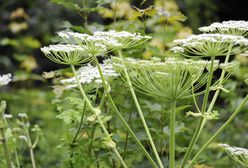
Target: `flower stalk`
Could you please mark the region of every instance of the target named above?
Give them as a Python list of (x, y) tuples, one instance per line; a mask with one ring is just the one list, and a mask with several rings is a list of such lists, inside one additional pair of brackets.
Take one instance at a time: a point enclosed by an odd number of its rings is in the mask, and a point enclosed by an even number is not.
[[(198, 122), (197, 127), (190, 142), (189, 146), (187, 150), (181, 165), (181, 168), (184, 168), (192, 152), (194, 146), (199, 136), (201, 129), (202, 123), (204, 119), (202, 116)], [(211, 87), (212, 80), (214, 69), (214, 61), (215, 57), (211, 57), (210, 73), (209, 76), (206, 87), (206, 89), (202, 106), (201, 113), (204, 114), (206, 109), (208, 98), (210, 90), (210, 85)]]
[(98, 68), (99, 73), (101, 77), (103, 86), (105, 91), (106, 91), (106, 95), (110, 103), (113, 108), (115, 113), (120, 121), (121, 121), (123, 125), (130, 134), (134, 139), (135, 141), (138, 145), (141, 150), (145, 155), (150, 162), (154, 168), (157, 168), (157, 166), (156, 164), (150, 155), (141, 143), (135, 134), (129, 126), (129, 125), (125, 120), (119, 111), (114, 102), (109, 92), (105, 90), (109, 90), (109, 86), (107, 84), (106, 80), (104, 76), (100, 65), (96, 57), (93, 58), (95, 58), (95, 62)]
[(201, 148), (194, 157), (191, 161), (189, 165), (186, 167), (188, 168), (192, 167), (194, 163), (200, 155), (209, 145), (214, 140), (223, 132), (226, 127), (228, 127), (233, 120), (243, 108), (246, 104), (248, 100), (248, 95), (246, 95), (246, 96), (241, 103), (229, 118), (216, 132)]
[(126, 164), (123, 160), (115, 145), (115, 143), (113, 142), (111, 137), (102, 121), (100, 117), (99, 116), (98, 112), (96, 110), (92, 105), (89, 100), (86, 94), (83, 89), (76, 72), (75, 67), (74, 65), (71, 65), (71, 68), (74, 75), (76, 79), (78, 87), (86, 103), (86, 104), (90, 110), (91, 111), (93, 112), (96, 117), (97, 120), (105, 135), (107, 139), (111, 145), (112, 150), (115, 154), (121, 163), (121, 164), (124, 168), (128, 168)]
[(170, 120), (170, 138), (169, 155), (169, 162), (170, 168), (174, 168), (175, 166), (175, 129), (176, 113), (176, 100), (172, 100), (171, 103)]
[[(153, 140), (148, 127), (145, 119), (141, 108), (139, 104), (138, 100), (132, 85), (129, 75), (124, 63), (123, 62), (124, 73), (125, 77), (126, 77), (129, 88), (135, 104), (139, 114), (141, 120), (147, 135), (151, 146), (154, 154), (158, 163), (160, 168), (162, 168), (164, 167), (158, 153)], [(120, 57), (123, 61), (123, 59), (122, 55), (121, 50), (118, 50), (119, 59)]]

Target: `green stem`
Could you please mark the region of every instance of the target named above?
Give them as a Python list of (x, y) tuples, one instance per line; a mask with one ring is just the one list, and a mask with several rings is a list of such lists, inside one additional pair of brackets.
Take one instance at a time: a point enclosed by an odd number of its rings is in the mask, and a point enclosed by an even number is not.
[(35, 158), (34, 157), (33, 149), (32, 146), (29, 150), (31, 159), (32, 165), (33, 168), (36, 168)]
[[(163, 168), (163, 165), (161, 160), (159, 156), (153, 140), (148, 127), (142, 111), (140, 106), (136, 95), (131, 82), (129, 75), (125, 66), (123, 62), (124, 73), (127, 80), (128, 85), (132, 96), (137, 109), (141, 120), (144, 128), (149, 140), (151, 146), (154, 154), (160, 167), (161, 168)], [(118, 50), (119, 57), (122, 59), (123, 59), (122, 54), (120, 50)]]
[(89, 145), (88, 152), (90, 156), (91, 154), (91, 153), (93, 145), (94, 138), (96, 129), (96, 125), (94, 125), (93, 129), (92, 129), (90, 137), (91, 139), (91, 141)]
[(0, 128), (0, 131), (2, 139), (3, 149), (6, 161), (7, 166), (8, 168), (12, 168), (11, 163), (10, 154), (7, 144), (5, 135), (4, 130), (4, 128)]
[[(206, 113), (208, 114), (209, 113), (212, 111), (216, 101), (219, 95), (220, 91), (220, 89), (217, 89), (215, 92), (210, 104)], [(224, 83), (223, 82), (225, 75), (226, 71), (223, 69), (221, 73), (221, 74), (218, 85), (220, 86)], [(231, 48), (232, 46), (229, 49), (229, 51), (226, 57), (224, 62), (225, 64), (229, 62)], [(201, 129), (199, 133), (199, 135), (202, 131), (203, 127), (204, 127), (207, 120), (205, 117), (202, 123), (201, 128)]]
[[(181, 168), (184, 168), (192, 152), (194, 146), (199, 136), (199, 134), (201, 130), (201, 126), (204, 119), (202, 116), (198, 122), (197, 127), (190, 142), (189, 146), (187, 150), (181, 165)], [(215, 57), (211, 57), (211, 62), (209, 76), (206, 87), (206, 89), (202, 106), (201, 112), (204, 114), (206, 109), (208, 99), (210, 90), (210, 88), (212, 81), (213, 74), (214, 68), (214, 61)]]
[(18, 168), (20, 168), (20, 164), (17, 151), (15, 151), (15, 156), (17, 167)]
[[(32, 165), (32, 168), (36, 168), (36, 166), (34, 154), (33, 149), (34, 149), (31, 138), (29, 133), (29, 129), (24, 126), (23, 127), (24, 131), (25, 131), (28, 142), (27, 141), (28, 144), (30, 156)], [(23, 122), (24, 124), (24, 121)]]
[(170, 120), (170, 138), (169, 155), (169, 162), (170, 168), (174, 168), (175, 166), (175, 129), (176, 113), (176, 102), (177, 101), (173, 100), (171, 102)]
[(233, 120), (246, 104), (248, 100), (248, 95), (246, 95), (246, 96), (239, 106), (238, 107), (233, 113), (230, 117), (216, 132), (202, 147), (194, 157), (190, 163), (188, 167), (188, 168), (192, 166), (201, 153), (207, 148), (212, 141), (222, 133), (227, 126), (229, 126), (229, 125)]
[(78, 136), (80, 131), (82, 127), (84, 117), (85, 113), (86, 109), (85, 111), (86, 107), (85, 109), (86, 105), (86, 102), (84, 102), (84, 105), (83, 112), (81, 117), (79, 126), (75, 135), (73, 139), (72, 144), (76, 143), (78, 140)]
[(102, 72), (102, 70), (98, 61), (96, 58), (97, 57), (93, 57), (95, 58), (95, 62), (98, 68), (99, 73), (101, 77), (104, 89), (105, 91), (106, 89), (106, 94), (108, 99), (110, 103), (113, 108), (116, 115), (126, 129), (134, 139), (135, 141), (138, 145), (140, 149), (144, 154), (150, 162), (153, 167), (156, 168), (158, 167), (150, 155), (144, 147), (140, 141), (130, 127), (123, 117), (121, 113), (120, 113), (113, 100), (108, 90), (109, 90), (107, 83), (104, 76)]
[[(99, 116), (99, 115), (96, 110), (92, 105), (83, 89), (76, 72), (74, 65), (71, 65), (71, 68), (76, 79), (77, 83), (77, 84), (82, 95), (86, 103), (86, 104), (90, 110), (91, 111), (96, 115), (96, 118), (106, 137), (108, 141), (115, 143), (112, 140), (112, 139), (106, 128), (101, 119)], [(121, 156), (115, 146), (111, 147), (111, 148), (121, 163), (124, 168), (127, 168), (127, 166), (123, 160)]]
[[(124, 150), (124, 154), (125, 154), (127, 149), (128, 143), (129, 133), (127, 130), (125, 137), (125, 141)], [(130, 124), (132, 116), (133, 108), (133, 102), (129, 113), (128, 122), (128, 124)], [(124, 157), (123, 158), (124, 160)]]

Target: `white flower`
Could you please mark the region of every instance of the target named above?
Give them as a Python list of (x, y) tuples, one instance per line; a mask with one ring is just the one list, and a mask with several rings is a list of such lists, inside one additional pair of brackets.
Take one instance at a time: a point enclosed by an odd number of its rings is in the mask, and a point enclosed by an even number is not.
[[(184, 49), (184, 52), (181, 48), (180, 50), (182, 55), (189, 56), (195, 56), (193, 55), (205, 57), (214, 56), (226, 56), (229, 51), (231, 55), (232, 54), (236, 54), (241, 52), (247, 49), (248, 47), (248, 39), (247, 39), (242, 36), (231, 35), (219, 34), (200, 34), (198, 35), (192, 35), (185, 39), (174, 40), (174, 41), (178, 46), (176, 47), (180, 47)], [(178, 52), (178, 48), (173, 48), (170, 50)]]
[(75, 65), (85, 63), (91, 61), (92, 59), (93, 58), (88, 55), (87, 55), (84, 47), (77, 45), (68, 45), (70, 44), (65, 45), (61, 44), (56, 44), (58, 45), (51, 45), (41, 48), (41, 51), (51, 60), (55, 62), (60, 64), (64, 64)]
[[(77, 73), (80, 83), (84, 84), (88, 84), (93, 82), (97, 83), (101, 83), (102, 82), (100, 74), (97, 67), (92, 66), (91, 64), (87, 64), (87, 65), (80, 68), (79, 69), (77, 72)], [(103, 74), (105, 77), (107, 79), (111, 77), (117, 77), (118, 75), (114, 70), (112, 65), (111, 60), (105, 60), (103, 64), (100, 64)], [(77, 87), (76, 80), (75, 76), (71, 78), (61, 80), (62, 85), (63, 84), (66, 84), (66, 88), (68, 89)]]
[(4, 114), (4, 118), (7, 119), (13, 118), (13, 115), (11, 114)]
[(184, 49), (181, 47), (178, 46), (174, 47), (170, 50), (175, 53), (179, 53), (184, 52)]
[[(122, 59), (117, 57), (112, 57), (113, 65), (117, 72), (122, 73), (125, 77), (125, 67), (130, 74), (130, 78), (133, 84), (134, 88), (138, 91), (146, 94), (153, 97), (160, 98), (164, 98), (165, 100), (178, 99), (182, 99), (186, 97), (191, 96), (192, 92), (192, 87), (195, 82), (199, 80), (205, 68), (206, 68), (210, 65), (210, 61), (199, 60), (201, 61), (196, 61), (189, 59), (167, 58), (162, 62), (157, 59), (149, 60), (144, 60), (129, 58)], [(202, 81), (195, 85), (194, 90), (198, 90), (206, 81), (203, 76)]]
[(210, 24), (212, 25), (206, 26), (199, 28), (200, 31), (207, 33), (220, 33), (227, 34), (238, 35), (247, 37), (248, 35), (248, 22), (246, 21), (241, 21), (243, 20), (237, 21), (232, 20), (230, 21), (224, 21), (220, 23), (221, 22), (217, 22)]
[(10, 74), (3, 74), (5, 75), (0, 75), (0, 86), (6, 85), (13, 80), (10, 78), (13, 76)]
[(224, 147), (227, 153), (237, 162), (246, 167), (248, 167), (248, 149), (238, 147), (234, 147), (230, 146), (227, 144), (220, 144), (220, 146)]
[(118, 43), (116, 44), (121, 44), (119, 45), (113, 45), (113, 48), (129, 48), (140, 44), (152, 38), (151, 37), (151, 36), (144, 35), (144, 36), (139, 33), (132, 33), (125, 31), (120, 31), (118, 32), (114, 30), (110, 30), (108, 31), (99, 31), (94, 33), (94, 37), (95, 36), (103, 38), (108, 38), (112, 39)]
[(118, 41), (113, 38), (107, 36), (103, 36), (91, 35), (74, 32), (60, 32), (57, 34), (65, 40), (65, 41), (70, 43), (71, 41), (76, 44), (81, 45), (87, 46), (86, 49), (87, 49), (89, 53), (97, 55), (105, 52), (109, 49), (107, 48), (119, 47), (123, 45), (119, 43), (118, 42)]
[(19, 112), (18, 117), (23, 118), (28, 118), (27, 114), (25, 113), (20, 113)]

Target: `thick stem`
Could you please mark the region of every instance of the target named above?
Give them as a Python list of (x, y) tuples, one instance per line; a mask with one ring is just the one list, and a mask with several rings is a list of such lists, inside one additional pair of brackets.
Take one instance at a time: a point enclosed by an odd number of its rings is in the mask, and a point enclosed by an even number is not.
[(212, 141), (222, 133), (227, 126), (229, 126), (229, 125), (233, 120), (246, 104), (248, 100), (248, 95), (247, 95), (242, 102), (229, 118), (216, 132), (202, 147), (194, 157), (190, 163), (188, 167), (189, 168), (193, 165), (196, 160), (200, 155), (209, 145)]
[(176, 113), (176, 102), (177, 101), (173, 100), (171, 102), (170, 120), (170, 136), (169, 157), (169, 162), (170, 168), (174, 168), (175, 166), (175, 129)]
[[(98, 122), (103, 131), (103, 132), (105, 135), (107, 139), (108, 140), (113, 143), (112, 139), (106, 128), (101, 119), (99, 116), (98, 112), (96, 110), (92, 105), (83, 89), (76, 72), (74, 65), (71, 65), (71, 68), (76, 79), (78, 87), (90, 111), (92, 111), (94, 115), (95, 115)], [(111, 148), (121, 163), (124, 168), (127, 168), (127, 166), (123, 160), (115, 146), (114, 144), (112, 148), (111, 146)]]
[[(150, 155), (144, 147), (140, 141), (130, 127), (121, 114), (115, 104), (109, 92), (107, 91), (106, 94), (108, 99), (110, 103), (113, 108), (113, 110), (118, 118), (126, 129), (134, 139), (135, 141), (138, 145), (140, 149), (144, 154), (150, 162), (153, 167), (156, 168), (158, 167)], [(100, 66), (98, 61), (95, 56), (95, 61), (99, 71), (102, 81), (104, 89), (104, 90), (109, 90), (107, 83), (107, 82), (104, 77)]]
[[(154, 154), (156, 158), (160, 168), (163, 168), (163, 165), (156, 148), (153, 140), (148, 127), (142, 111), (140, 106), (136, 95), (131, 82), (129, 75), (125, 66), (123, 62), (124, 73), (127, 81), (127, 83), (128, 85), (132, 96), (138, 112), (144, 128), (149, 140), (151, 146)], [(118, 50), (119, 57), (122, 59), (122, 54), (120, 50)]]
[(4, 128), (0, 128), (0, 131), (2, 139), (1, 142), (2, 140), (3, 149), (6, 161), (7, 166), (8, 168), (12, 168), (10, 156), (10, 154), (7, 144), (5, 135), (4, 130)]
[[(184, 168), (192, 152), (194, 146), (199, 136), (199, 134), (201, 130), (201, 126), (204, 119), (202, 116), (198, 122), (197, 127), (190, 142), (189, 146), (187, 150), (181, 165), (181, 168)], [(211, 57), (211, 63), (209, 73), (210, 73), (209, 76), (206, 87), (206, 89), (203, 102), (201, 111), (203, 115), (205, 113), (208, 99), (210, 90), (210, 88), (212, 81), (213, 74), (214, 68), (214, 61), (215, 57)]]

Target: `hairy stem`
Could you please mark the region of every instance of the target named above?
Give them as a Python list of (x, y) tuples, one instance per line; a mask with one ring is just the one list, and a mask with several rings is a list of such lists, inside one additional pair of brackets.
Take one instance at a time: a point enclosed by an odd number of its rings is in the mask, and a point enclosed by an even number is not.
[[(163, 165), (161, 160), (159, 156), (153, 140), (148, 127), (142, 111), (137, 98), (136, 94), (134, 90), (128, 73), (126, 68), (124, 64), (123, 65), (124, 69), (124, 73), (130, 90), (132, 96), (137, 109), (141, 120), (144, 128), (149, 140), (151, 146), (154, 154), (156, 158), (160, 168), (163, 168)], [(118, 50), (119, 57), (122, 59), (122, 54), (120, 50)]]
[[(71, 68), (76, 79), (78, 87), (86, 103), (86, 104), (90, 110), (91, 111), (92, 111), (94, 115), (95, 115), (98, 122), (103, 131), (103, 132), (105, 135), (108, 141), (112, 142), (110, 143), (115, 143), (112, 140), (112, 139), (106, 128), (101, 119), (99, 116), (98, 112), (96, 110), (98, 109), (95, 109), (92, 105), (83, 89), (76, 72), (74, 65), (71, 65)], [(125, 162), (123, 160), (121, 156), (116, 148), (117, 147), (113, 145), (113, 147), (111, 147), (112, 151), (113, 151), (121, 163), (124, 168), (127, 168), (127, 166)]]
[(106, 93), (108, 99), (110, 103), (113, 108), (113, 110), (118, 118), (129, 133), (133, 138), (138, 145), (140, 149), (150, 162), (153, 167), (156, 168), (158, 167), (150, 155), (144, 147), (140, 141), (130, 127), (123, 117), (121, 113), (120, 113), (113, 100), (108, 90), (109, 90), (109, 87), (105, 78), (102, 72), (102, 70), (97, 59), (95, 56), (95, 61), (98, 68), (98, 70), (100, 74), (104, 89), (104, 90), (108, 91)]
[(170, 168), (174, 168), (175, 166), (175, 129), (176, 113), (176, 102), (177, 101), (173, 100), (171, 102), (170, 120), (170, 136), (169, 157), (169, 162)]
[(189, 168), (193, 165), (196, 160), (200, 155), (209, 145), (212, 141), (222, 133), (227, 126), (229, 126), (229, 125), (238, 114), (243, 108), (246, 104), (248, 100), (248, 95), (246, 95), (246, 96), (238, 107), (229, 118), (216, 132), (201, 148), (194, 157), (190, 163), (188, 167)]

